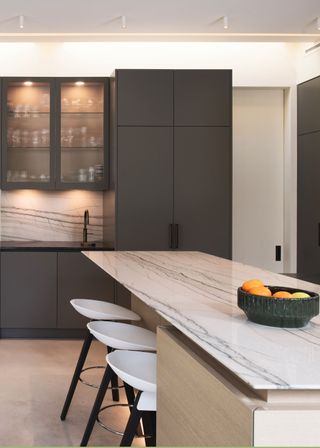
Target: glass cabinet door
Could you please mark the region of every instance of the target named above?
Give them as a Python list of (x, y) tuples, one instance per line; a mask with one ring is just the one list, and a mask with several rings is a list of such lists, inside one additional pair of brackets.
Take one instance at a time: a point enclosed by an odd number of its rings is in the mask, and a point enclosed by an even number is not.
[(78, 188), (101, 189), (106, 183), (105, 163), (106, 151), (105, 121), (106, 117), (105, 110), (106, 84), (106, 80), (65, 80), (59, 81), (60, 89), (59, 88), (61, 118), (60, 119), (60, 136), (61, 148), (58, 161), (59, 169), (59, 184), (64, 188)]
[(3, 187), (16, 188), (50, 188), (54, 185), (53, 173), (51, 143), (52, 138), (51, 113), (51, 82), (35, 80), (4, 80), (4, 104), (6, 108), (3, 119), (4, 123), (3, 152), (2, 181)]

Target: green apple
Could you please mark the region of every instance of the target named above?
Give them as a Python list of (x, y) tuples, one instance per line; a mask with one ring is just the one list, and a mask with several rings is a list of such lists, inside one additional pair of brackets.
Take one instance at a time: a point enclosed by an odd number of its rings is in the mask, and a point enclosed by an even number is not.
[(292, 294), (292, 298), (310, 298), (310, 295), (306, 293), (302, 292), (296, 292)]

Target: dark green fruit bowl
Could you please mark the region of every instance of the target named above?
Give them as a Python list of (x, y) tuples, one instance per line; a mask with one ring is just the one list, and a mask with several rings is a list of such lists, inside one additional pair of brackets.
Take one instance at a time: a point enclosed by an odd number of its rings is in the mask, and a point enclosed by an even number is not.
[[(275, 298), (264, 296), (253, 295), (245, 291), (240, 287), (238, 290), (238, 305), (245, 313), (250, 321), (260, 324), (274, 327), (293, 328), (300, 328), (307, 325), (311, 318), (319, 314), (319, 295), (312, 292), (299, 289), (299, 292), (304, 292), (310, 295), (310, 298)], [(297, 289), (285, 287), (277, 287), (267, 286), (273, 294), (278, 291), (287, 291), (291, 293), (298, 291)]]

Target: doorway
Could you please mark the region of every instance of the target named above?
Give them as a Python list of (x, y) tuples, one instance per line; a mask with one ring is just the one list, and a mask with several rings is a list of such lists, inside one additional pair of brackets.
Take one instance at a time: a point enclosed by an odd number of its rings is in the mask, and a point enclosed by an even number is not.
[[(254, 88), (233, 88), (233, 260), (242, 262), (276, 272), (283, 272), (284, 206), (284, 90), (275, 88), (270, 89)], [(276, 246), (281, 246), (281, 259), (276, 261)]]

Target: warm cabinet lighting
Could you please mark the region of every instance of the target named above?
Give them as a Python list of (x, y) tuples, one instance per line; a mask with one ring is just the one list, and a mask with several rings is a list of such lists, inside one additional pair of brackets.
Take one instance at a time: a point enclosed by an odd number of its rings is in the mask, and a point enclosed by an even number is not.
[(23, 84), (26, 86), (32, 86), (33, 84), (33, 82), (31, 81), (25, 81)]
[(75, 84), (77, 86), (83, 86), (85, 83), (82, 81), (76, 81)]

